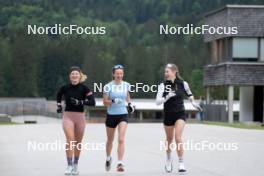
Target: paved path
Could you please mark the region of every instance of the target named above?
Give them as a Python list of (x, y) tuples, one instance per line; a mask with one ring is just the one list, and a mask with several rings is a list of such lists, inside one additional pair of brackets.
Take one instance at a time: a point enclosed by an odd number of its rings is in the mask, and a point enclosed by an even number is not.
[[(186, 142), (190, 141), (194, 142), (207, 141), (212, 142), (215, 144), (219, 142), (233, 143), (237, 143), (239, 149), (235, 151), (185, 151), (185, 162), (189, 172), (187, 175), (198, 176), (235, 176), (233, 175), (245, 176), (249, 175), (260, 176), (264, 175), (264, 131), (258, 130), (248, 130), (206, 125), (188, 124), (185, 129), (184, 138)], [(91, 147), (99, 149), (91, 151), (87, 150), (83, 151), (80, 161), (80, 172), (82, 176), (126, 175), (133, 176), (148, 176), (177, 175), (176, 170), (171, 174), (164, 173), (164, 166), (165, 152), (160, 150), (160, 141), (163, 141), (164, 135), (162, 124), (130, 124), (127, 132), (125, 164), (127, 172), (123, 174), (117, 174), (114, 170), (109, 173), (104, 172), (104, 166), (105, 154), (104, 150), (100, 150), (102, 144), (105, 140), (105, 129), (103, 124), (88, 124), (86, 128), (84, 143), (89, 143)], [(63, 150), (57, 151), (51, 151), (51, 147), (49, 151), (28, 151), (28, 142), (47, 143), (64, 142), (64, 136), (60, 123), (51, 123), (47, 124), (15, 125), (4, 125), (0, 126), (0, 175), (7, 176), (33, 175), (36, 176), (62, 176), (65, 168), (65, 158)], [(174, 164), (176, 169), (177, 165), (176, 154), (174, 154)], [(116, 157), (115, 149), (113, 155), (115, 165)]]

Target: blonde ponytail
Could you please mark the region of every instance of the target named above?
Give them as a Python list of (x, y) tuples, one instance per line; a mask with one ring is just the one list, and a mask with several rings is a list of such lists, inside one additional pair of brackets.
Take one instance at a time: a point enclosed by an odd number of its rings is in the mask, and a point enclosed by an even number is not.
[(80, 80), (81, 84), (83, 81), (84, 83), (87, 78), (87, 75), (82, 73), (81, 71), (80, 73), (81, 77)]

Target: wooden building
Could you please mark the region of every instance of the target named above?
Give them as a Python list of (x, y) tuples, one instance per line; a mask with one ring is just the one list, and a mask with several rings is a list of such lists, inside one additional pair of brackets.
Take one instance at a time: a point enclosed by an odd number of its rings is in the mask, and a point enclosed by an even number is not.
[(239, 121), (256, 121), (263, 122), (264, 107), (264, 27), (264, 6), (256, 5), (228, 5), (224, 7), (213, 11), (206, 14), (204, 18), (204, 24), (216, 27), (220, 26), (233, 27), (237, 27), (238, 34), (210, 34), (208, 33), (204, 34), (204, 41), (210, 46), (211, 56), (209, 63), (204, 67), (204, 85), (207, 89), (207, 100), (209, 103), (210, 95), (210, 89), (215, 86), (228, 86), (228, 121), (233, 123), (233, 110), (234, 86), (239, 87), (240, 108), (239, 117)]

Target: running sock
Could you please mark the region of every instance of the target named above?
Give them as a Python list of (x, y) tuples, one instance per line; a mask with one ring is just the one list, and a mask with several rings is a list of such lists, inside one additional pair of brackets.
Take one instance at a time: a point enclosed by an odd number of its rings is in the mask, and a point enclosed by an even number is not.
[(167, 153), (167, 160), (171, 160), (171, 152), (167, 152), (166, 155)]
[(179, 156), (179, 162), (182, 163), (183, 163), (183, 157), (181, 156)]
[(106, 159), (108, 161), (110, 161), (111, 160), (111, 156), (107, 156)]
[(79, 159), (80, 158), (76, 156), (75, 155), (73, 164), (78, 164)]
[(67, 163), (70, 167), (73, 163), (72, 162), (72, 157), (67, 157)]
[(117, 165), (120, 164), (122, 164), (123, 166), (123, 164), (122, 160), (118, 160)]

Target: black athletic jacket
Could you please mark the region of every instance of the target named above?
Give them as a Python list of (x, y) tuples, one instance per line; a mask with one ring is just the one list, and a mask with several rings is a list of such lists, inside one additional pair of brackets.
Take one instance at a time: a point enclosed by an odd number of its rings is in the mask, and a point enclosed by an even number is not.
[[(62, 99), (63, 95), (64, 97), (66, 106), (65, 111), (80, 112), (84, 112), (84, 105), (91, 106), (95, 106), (95, 100), (92, 92), (88, 87), (81, 83), (80, 83), (76, 85), (68, 84), (60, 88), (59, 92), (57, 94), (57, 103), (61, 103)], [(78, 99), (76, 100), (81, 100), (85, 103), (83, 103), (79, 105), (73, 105), (71, 102), (71, 98)]]
[[(165, 81), (159, 85), (158, 91), (156, 99), (157, 104), (161, 104), (164, 103), (164, 111), (167, 112), (178, 112), (183, 111), (185, 110), (184, 105), (184, 97), (185, 95), (189, 97), (192, 96), (192, 93), (187, 82), (179, 79), (175, 79), (174, 81)], [(170, 92), (173, 92), (177, 95), (173, 97), (172, 97), (166, 101), (165, 100), (166, 95)]]

